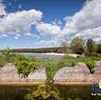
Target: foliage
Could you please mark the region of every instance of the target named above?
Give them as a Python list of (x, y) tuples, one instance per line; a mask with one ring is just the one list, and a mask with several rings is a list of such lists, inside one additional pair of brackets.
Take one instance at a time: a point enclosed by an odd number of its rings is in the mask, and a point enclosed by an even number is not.
[(54, 76), (56, 72), (57, 71), (61, 68), (65, 67), (66, 66), (70, 67), (75, 65), (76, 63), (75, 59), (76, 61), (76, 59), (72, 57), (68, 56), (63, 57), (65, 58), (59, 60), (58, 58), (57, 60), (51, 59), (45, 60), (41, 60), (41, 63), (40, 64), (46, 67), (46, 71), (48, 79), (48, 80), (52, 81)]
[(96, 46), (95, 42), (91, 39), (88, 39), (86, 43), (86, 54), (89, 56), (94, 55), (96, 52)]
[(59, 61), (60, 60), (54, 60), (50, 59), (52, 60), (48, 59), (46, 60), (41, 60), (41, 65), (45, 67), (46, 67), (46, 71), (48, 79), (49, 80), (53, 80), (53, 77), (57, 69), (59, 69), (57, 65), (58, 65)]
[(95, 72), (94, 71), (94, 67), (95, 69), (96, 64), (95, 60), (89, 59), (91, 58), (86, 58), (84, 62), (85, 62), (85, 63), (88, 67), (89, 68), (91, 73)]
[[(64, 55), (64, 57), (60, 62), (59, 64), (61, 65), (61, 63), (64, 63), (64, 67), (68, 66), (67, 67), (75, 66), (77, 62), (77, 58), (66, 55), (65, 57)], [(63, 67), (63, 66), (62, 65), (62, 67)]]
[(30, 58), (30, 59), (27, 58), (22, 55), (16, 55), (16, 58), (15, 56), (14, 62), (16, 66), (18, 73), (19, 74), (23, 77), (25, 78), (26, 77), (32, 72), (37, 69), (40, 65), (39, 66), (39, 61), (35, 60)]
[(91, 56), (87, 56), (83, 57), (81, 56), (77, 58), (76, 58), (69, 56), (66, 55), (63, 59), (59, 59), (53, 60), (55, 59), (48, 60), (50, 59), (45, 60), (41, 60), (35, 59), (28, 57), (23, 56), (25, 55), (14, 54), (16, 53), (10, 53), (12, 52), (8, 49), (4, 51), (0, 56), (0, 64), (2, 67), (5, 63), (10, 62), (15, 64), (19, 75), (21, 75), (23, 77), (27, 77), (29, 74), (30, 73), (37, 69), (37, 68), (41, 66), (46, 67), (46, 69), (48, 80), (53, 80), (53, 76), (55, 75), (56, 71), (57, 71), (61, 68), (66, 66), (69, 67), (74, 66), (78, 63), (81, 62), (86, 63), (91, 72), (93, 72), (93, 69), (94, 71), (96, 61), (101, 60), (101, 55), (95, 54), (97, 55)]
[(58, 89), (59, 88), (56, 88), (53, 84), (47, 83), (46, 84), (38, 85), (40, 86), (33, 87), (32, 92), (31, 94), (27, 94), (25, 97), (25, 100), (64, 100), (60, 97), (60, 93)]
[[(26, 77), (32, 72), (38, 68), (38, 67), (42, 66), (46, 67), (47, 77), (48, 77), (47, 82), (46, 84), (37, 86), (38, 87), (33, 87), (33, 91), (32, 89), (31, 93), (27, 94), (25, 97), (26, 100), (62, 100), (61, 96), (60, 95), (60, 90), (59, 90), (54, 86), (52, 82), (54, 74), (56, 73), (56, 71), (63, 67), (68, 66), (66, 67), (71, 67), (76, 65), (77, 63), (81, 62), (86, 63), (91, 72), (94, 72), (94, 68), (95, 68), (96, 61), (101, 60), (101, 55), (95, 54), (97, 55), (83, 56), (85, 57), (79, 56), (81, 57), (76, 58), (69, 56), (66, 55), (63, 59), (59, 59), (53, 60), (55, 59), (49, 60), (41, 60), (29, 58), (25, 57), (25, 56), (13, 53), (12, 54), (9, 50), (5, 50), (5, 52), (3, 52), (0, 56), (0, 64), (1, 66), (6, 63), (9, 62), (11, 62), (15, 64), (19, 75), (20, 75), (25, 78)], [(69, 98), (65, 97), (69, 100), (71, 98), (67, 97)], [(55, 99), (52, 99), (53, 98)]]
[(67, 67), (72, 67), (81, 62), (81, 63), (85, 63), (87, 65), (91, 72), (93, 72), (96, 65), (96, 61), (97, 61), (101, 60), (101, 55), (89, 56), (82, 57), (82, 56), (76, 58), (66, 55), (64, 58), (59, 60), (60, 59), (53, 60), (55, 59), (47, 60), (43, 60), (41, 61), (41, 65), (45, 66), (46, 68), (46, 69), (48, 80), (52, 81), (55, 74), (60, 68)]
[(28, 77), (28, 75), (32, 72), (37, 69), (38, 63), (34, 62), (22, 61), (18, 63), (17, 64), (17, 68), (18, 74), (23, 75), (21, 76), (25, 78)]
[(2, 55), (6, 62), (11, 62), (14, 56), (14, 55), (8, 47), (7, 49), (3, 50)]
[(0, 67), (4, 67), (2, 66), (6, 64), (6, 63), (5, 59), (3, 55), (0, 55)]
[(84, 41), (79, 37), (77, 37), (73, 39), (70, 45), (73, 52), (78, 54), (82, 54), (84, 51)]
[(3, 50), (0, 55), (0, 65), (1, 67), (7, 63), (12, 62), (14, 58), (15, 54), (13, 54), (9, 48), (4, 50)]
[(37, 69), (40, 65), (39, 63), (40, 61), (36, 59), (32, 58), (28, 57), (30, 58), (28, 58), (23, 55), (21, 55), (14, 53), (11, 52), (10, 49), (7, 49), (3, 51), (0, 56), (0, 65), (3, 66), (5, 64), (10, 62), (11, 63), (15, 64), (17, 69), (18, 74), (25, 78), (26, 77), (30, 74), (28, 73), (30, 73)]
[(97, 53), (100, 53), (101, 55), (101, 44), (96, 44), (96, 49)]

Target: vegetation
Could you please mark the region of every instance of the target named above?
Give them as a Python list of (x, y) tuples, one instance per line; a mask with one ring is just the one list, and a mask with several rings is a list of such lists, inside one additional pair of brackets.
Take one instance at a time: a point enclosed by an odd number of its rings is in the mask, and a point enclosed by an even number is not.
[(57, 89), (59, 88), (57, 88), (52, 84), (47, 83), (45, 84), (34, 87), (33, 88), (31, 93), (26, 95), (25, 98), (25, 100), (63, 100), (61, 96), (60, 95), (60, 91)]
[(0, 56), (0, 64), (2, 68), (6, 63), (12, 63), (16, 65), (16, 67), (18, 74), (25, 78), (26, 77), (32, 72), (37, 69), (40, 65), (39, 63), (40, 61), (36, 59), (30, 58), (28, 58), (23, 55), (16, 54), (11, 52), (10, 49), (7, 49), (3, 51)]
[[(12, 90), (11, 87), (7, 86), (9, 87), (0, 87), (0, 99), (3, 100), (32, 100), (30, 99), (35, 100), (57, 100), (58, 99), (52, 99), (48, 98), (44, 99), (46, 98), (43, 99), (44, 96), (43, 94), (43, 97), (40, 97), (40, 95), (38, 99), (38, 95), (43, 93), (44, 94), (44, 93), (43, 92), (39, 92), (39, 90), (41, 91), (45, 90), (44, 91), (49, 88), (44, 89), (46, 88), (43, 88), (46, 86), (43, 85), (39, 86), (35, 86), (31, 87), (28, 89), (25, 87), (24, 86), (22, 90), (20, 86), (20, 88), (18, 87), (12, 87)], [(60, 98), (58, 100), (101, 100), (101, 96), (92, 96), (90, 95), (91, 91), (91, 86), (76, 86), (78, 87), (74, 86), (54, 86), (54, 89), (52, 87), (52, 90), (54, 90), (57, 92), (57, 94), (54, 93), (56, 98)], [(46, 94), (48, 94), (47, 92)], [(49, 86), (50, 88), (50, 85)], [(50, 92), (49, 93), (50, 95)]]
[(37, 67), (41, 66), (39, 65), (39, 61), (35, 59), (24, 57), (26, 56), (21, 55), (17, 55), (19, 54), (15, 55), (14, 59), (13, 57), (13, 62), (11, 62), (15, 64), (19, 75), (20, 75), (25, 78), (28, 77), (29, 74), (35, 70), (39, 68)]
[(10, 62), (16, 65), (17, 70), (18, 74), (25, 78), (26, 77), (32, 72), (37, 69), (41, 66), (42, 66), (46, 67), (47, 77), (48, 75), (48, 80), (52, 81), (53, 79), (54, 74), (55, 76), (56, 71), (57, 71), (61, 68), (66, 66), (71, 67), (71, 66), (75, 66), (77, 63), (82, 62), (86, 64), (87, 64), (87, 65), (91, 72), (93, 72), (95, 67), (96, 61), (101, 60), (101, 55), (97, 54), (93, 56), (93, 55), (81, 57), (83, 56), (81, 56), (77, 58), (69, 56), (66, 55), (64, 58), (59, 60), (60, 59), (54, 60), (55, 59), (48, 60), (50, 59), (45, 60), (41, 60), (33, 58), (28, 58), (23, 55), (21, 55), (13, 53), (8, 49), (4, 51), (3, 51), (1, 55), (0, 56), (0, 63), (1, 67), (5, 64), (9, 62)]
[(0, 55), (0, 67), (1, 67), (6, 64), (6, 62), (3, 55)]
[[(32, 48), (31, 50), (31, 48), (17, 49), (8, 49), (14, 53), (34, 53), (32, 52), (37, 53), (43, 53), (56, 52), (63, 52), (64, 51), (63, 47), (50, 47), (46, 48)], [(5, 50), (0, 50), (0, 52), (4, 51)]]
[(96, 52), (101, 54), (101, 44), (97, 44), (96, 47)]
[(81, 54), (84, 52), (84, 43), (83, 39), (79, 38), (81, 37), (77, 37), (73, 39), (71, 43), (71, 48), (74, 53)]
[(86, 43), (86, 54), (90, 56), (95, 54), (96, 52), (96, 45), (94, 41), (92, 39), (88, 39)]
[[(101, 44), (98, 44), (91, 39), (89, 39), (85, 41), (85, 40), (82, 39), (83, 38), (77, 37), (72, 40), (70, 44), (71, 51), (73, 51), (73, 53), (76, 53), (76, 54), (85, 54), (86, 56), (92, 56), (93, 55), (93, 56), (96, 55), (96, 53), (98, 54), (98, 53), (101, 54)], [(68, 46), (67, 49), (69, 48)], [(66, 45), (66, 44), (65, 44)], [(69, 49), (70, 50), (70, 49)], [(70, 52), (70, 51), (69, 52)]]
[[(11, 52), (11, 50), (9, 49), (4, 50), (0, 55), (0, 67), (3, 67), (3, 65), (10, 62), (16, 65), (17, 71), (20, 76), (24, 78), (28, 77), (29, 74), (34, 71), (40, 67), (46, 67), (47, 77), (48, 77), (46, 83), (46, 84), (41, 85), (33, 87), (33, 88), (29, 94), (25, 95), (25, 100), (74, 100), (72, 96), (70, 97), (68, 97), (63, 91), (64, 95), (56, 86), (54, 86), (53, 82), (53, 78), (57, 70), (58, 71), (60, 68), (65, 67), (72, 67), (79, 63), (80, 62), (85, 63), (88, 67), (89, 68), (91, 73), (95, 72), (94, 71), (95, 65), (96, 65), (96, 61), (101, 60), (101, 55), (96, 53), (96, 47), (94, 41), (93, 41), (89, 39), (86, 43), (86, 46), (83, 39), (82, 41), (82, 39), (77, 37), (78, 38), (73, 39), (72, 44), (71, 42), (71, 47), (74, 53), (82, 54), (86, 54), (87, 55), (77, 57), (77, 58), (66, 55), (63, 59), (55, 59), (57, 60), (51, 59), (52, 60), (48, 59), (47, 60), (32, 58), (30, 57), (28, 58), (22, 55), (21, 55)], [(64, 51), (66, 51), (66, 45), (64, 45)], [(73, 94), (72, 93), (72, 91), (69, 92), (71, 93), (67, 95)], [(86, 47), (86, 50), (84, 50), (84, 46)], [(63, 95), (64, 97), (63, 99), (62, 97)], [(61, 95), (62, 93), (62, 96)]]

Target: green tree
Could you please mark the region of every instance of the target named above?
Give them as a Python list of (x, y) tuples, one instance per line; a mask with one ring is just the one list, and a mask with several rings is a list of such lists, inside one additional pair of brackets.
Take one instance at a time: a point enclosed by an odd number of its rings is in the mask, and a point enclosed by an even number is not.
[(74, 53), (81, 54), (84, 52), (84, 40), (79, 37), (75, 37), (72, 41), (70, 47), (71, 45), (71, 48)]
[(96, 46), (95, 42), (91, 39), (88, 39), (86, 43), (86, 54), (90, 56), (96, 54)]

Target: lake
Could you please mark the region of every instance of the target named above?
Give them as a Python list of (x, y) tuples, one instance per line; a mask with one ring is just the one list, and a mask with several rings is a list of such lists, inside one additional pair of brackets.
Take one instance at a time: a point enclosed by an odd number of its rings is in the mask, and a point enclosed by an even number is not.
[[(59, 93), (60, 91), (62, 98), (63, 96), (63, 100), (101, 100), (101, 96), (91, 96), (91, 86), (55, 86), (59, 89)], [(11, 86), (13, 87), (5, 86), (6, 87), (1, 86), (0, 89), (0, 100), (24, 100), (23, 98), (25, 94), (30, 93), (31, 93), (31, 89), (34, 87), (21, 87), (13, 86), (15, 87)], [(51, 99), (46, 99), (49, 100)], [(37, 100), (36, 98), (35, 100)], [(46, 100), (45, 98), (44, 100)], [(56, 98), (55, 100), (57, 100)]]
[(63, 53), (19, 53), (17, 54), (22, 54), (28, 57), (32, 57), (46, 59), (59, 59), (63, 58), (65, 54)]

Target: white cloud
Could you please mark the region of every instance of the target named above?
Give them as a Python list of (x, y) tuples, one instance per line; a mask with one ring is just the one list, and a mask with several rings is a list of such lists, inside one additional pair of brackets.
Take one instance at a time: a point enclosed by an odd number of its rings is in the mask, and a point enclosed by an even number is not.
[(101, 12), (100, 14), (101, 10), (101, 0), (94, 0), (90, 1), (84, 5), (84, 7), (78, 12), (74, 14), (74, 16), (69, 17), (69, 19), (68, 21), (68, 17), (67, 17), (65, 26), (63, 30), (63, 33), (68, 34), (74, 33), (74, 35), (75, 37), (75, 33), (77, 35), (80, 35), (86, 37), (86, 38), (91, 37), (95, 38), (96, 37), (100, 36), (99, 39), (100, 37), (101, 39), (101, 35), (100, 35), (101, 33)]
[(6, 34), (2, 34), (1, 37), (8, 37), (8, 35)]
[(33, 25), (37, 23), (37, 22), (41, 20), (42, 16), (42, 12), (32, 9), (33, 10), (30, 10), (26, 11), (26, 10), (13, 13), (11, 13), (6, 16), (5, 16), (1, 19), (0, 20), (0, 33), (5, 33), (11, 35), (18, 34), (18, 33), (23, 35), (23, 34), (28, 33), (31, 31), (31, 27), (32, 23)]
[(101, 33), (100, 35), (101, 31), (101, 26), (99, 26), (99, 27), (91, 29), (87, 29), (76, 34), (75, 36), (79, 36), (85, 38), (83, 39), (91, 38), (95, 40), (96, 41), (101, 40)]
[[(56, 19), (49, 23), (44, 22), (42, 18), (42, 12), (34, 9), (30, 10), (21, 11), (13, 13), (11, 13), (7, 15), (0, 19), (0, 33), (10, 35), (16, 36), (13, 38), (17, 39), (21, 36), (23, 35), (30, 36), (35, 33), (33, 32), (32, 34), (31, 29), (33, 24), (36, 30), (40, 34), (44, 36), (46, 36), (44, 39), (48, 36), (49, 37), (53, 37), (50, 41), (46, 40), (43, 40), (39, 42), (40, 44), (48, 46), (52, 44), (57, 44), (64, 39), (69, 38), (66, 40), (69, 40), (74, 37), (76, 36), (80, 36), (86, 39), (87, 38), (92, 38), (97, 41), (99, 41), (101, 38), (101, 12), (101, 0), (92, 0), (85, 4), (81, 10), (77, 12), (72, 16), (68, 16), (64, 18), (65, 24), (59, 20)], [(0, 9), (2, 8), (3, 10), (0, 10), (1, 15), (2, 15), (1, 11), (5, 10), (5, 6), (4, 8), (0, 7)], [(20, 35), (17, 35), (18, 34)]]
[(40, 40), (39, 42), (35, 43), (35, 47), (37, 48), (44, 47), (57, 47), (61, 44), (57, 41), (55, 40), (47, 40), (49, 41), (45, 40)]
[(12, 37), (14, 37), (14, 39), (18, 40), (21, 36), (21, 34), (16, 34)]
[(20, 38), (18, 36), (14, 36), (14, 39), (18, 40)]
[(37, 31), (41, 33), (45, 33), (47, 36), (47, 34), (50, 35), (61, 35), (61, 29), (59, 25), (47, 23), (41, 22), (39, 23), (37, 23), (36, 27)]
[(101, 10), (101, 0), (92, 0), (90, 1), (85, 3), (83, 7), (80, 11), (76, 12), (73, 16), (68, 16), (64, 18), (65, 23), (64, 28), (62, 22), (61, 24), (55, 23), (58, 21), (53, 21), (52, 24), (42, 22), (37, 24), (36, 29), (41, 33), (45, 33), (49, 35), (53, 35), (54, 37), (54, 34), (56, 38), (60, 38), (59, 39), (55, 39), (57, 40), (64, 39), (67, 35), (67, 39), (71, 40), (73, 37), (77, 36), (81, 36), (86, 39), (89, 38), (91, 38), (95, 40), (100, 40), (101, 38), (101, 12), (100, 14)]
[[(79, 36), (80, 36), (84, 38), (84, 39), (91, 38), (97, 41), (101, 39), (101, 22), (100, 24), (101, 20), (101, 16), (100, 18), (101, 14), (100, 12), (101, 10), (101, 0), (93, 0), (91, 1), (86, 3), (81, 10), (76, 13), (72, 16), (68, 16), (64, 18), (65, 23), (66, 21), (64, 28), (63, 25), (63, 22), (59, 24), (57, 22), (59, 21), (55, 20), (50, 24), (51, 23), (46, 23), (42, 22), (37, 24), (36, 29), (39, 31), (37, 32), (43, 33), (47, 33), (44, 35), (53, 35), (54, 38), (53, 39), (55, 38), (55, 42), (56, 41), (60, 42), (58, 41), (69, 40), (69, 41), (74, 38), (72, 37)], [(61, 28), (63, 27), (63, 29)]]
[(24, 35), (28, 36), (32, 36), (32, 33), (27, 33)]
[(61, 20), (55, 19), (52, 21), (53, 26), (54, 25), (56, 25), (61, 26), (63, 23)]

